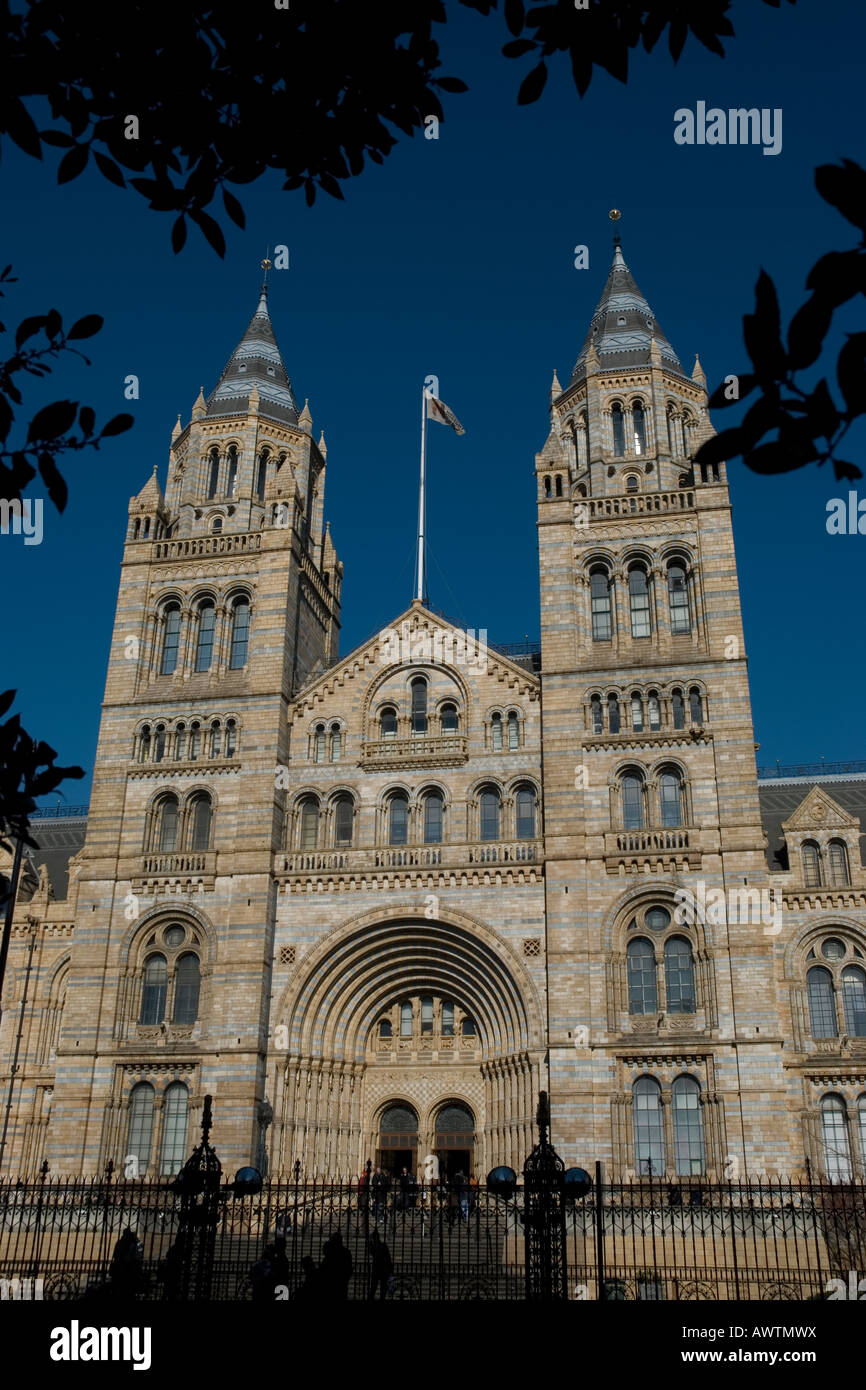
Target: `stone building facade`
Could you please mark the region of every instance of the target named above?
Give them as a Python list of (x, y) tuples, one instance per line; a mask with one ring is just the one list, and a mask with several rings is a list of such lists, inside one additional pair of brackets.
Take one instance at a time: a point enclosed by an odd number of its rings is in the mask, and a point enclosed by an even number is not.
[(9, 1120), (0, 1172), (100, 1173), (110, 1161), (127, 1172), (174, 1172), (188, 1152), (204, 1094), (214, 1095), (218, 1146), (226, 1168), (252, 1162), (272, 1173), (356, 1174), (366, 1159), (419, 1169), (430, 1153), (447, 1169), (523, 1165), (539, 1089), (551, 1092), (554, 1143), (570, 1165), (602, 1160), (611, 1174), (848, 1173), (866, 1166), (866, 878), (861, 830), (866, 782), (858, 771), (758, 780), (726, 467), (694, 465), (695, 450), (712, 431), (701, 364), (688, 376), (631, 276), (617, 240), (608, 280), (566, 388), (553, 375), (548, 438), (536, 460), (541, 626), (540, 652), (487, 648), (417, 601), (348, 657), (338, 657), (342, 571), (324, 516), (327, 450), (295, 396), (273, 333), (265, 293), (215, 389), (172, 434), (165, 493), (154, 474), (130, 505), (89, 813), (41, 817), (19, 893), (0, 1029), (0, 1080)]

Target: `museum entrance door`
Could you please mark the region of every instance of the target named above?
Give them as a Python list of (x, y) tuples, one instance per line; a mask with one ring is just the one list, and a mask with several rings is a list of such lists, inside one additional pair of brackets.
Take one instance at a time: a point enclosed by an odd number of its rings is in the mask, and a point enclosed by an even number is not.
[(447, 1181), (460, 1172), (468, 1179), (472, 1175), (473, 1167), (475, 1136), (475, 1118), (469, 1107), (460, 1103), (452, 1102), (440, 1108), (435, 1121), (435, 1151), (439, 1159), (440, 1178)]
[(390, 1173), (393, 1179), (398, 1178), (404, 1167), (411, 1173), (416, 1173), (418, 1142), (418, 1116), (413, 1108), (404, 1103), (389, 1105), (383, 1112), (380, 1120), (377, 1159), (378, 1166)]

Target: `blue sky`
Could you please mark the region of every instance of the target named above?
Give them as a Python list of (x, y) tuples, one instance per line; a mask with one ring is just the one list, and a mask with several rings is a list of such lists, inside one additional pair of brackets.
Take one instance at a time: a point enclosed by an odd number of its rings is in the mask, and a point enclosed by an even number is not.
[[(534, 457), (546, 437), (548, 389), (554, 365), (566, 383), (607, 273), (611, 251), (609, 208), (619, 206), (625, 259), (688, 371), (698, 350), (710, 384), (746, 366), (741, 327), (761, 265), (775, 278), (786, 319), (802, 300), (806, 272), (820, 253), (855, 245), (856, 232), (813, 191), (813, 168), (845, 156), (864, 161), (863, 8), (858, 0), (773, 9), (739, 0), (731, 11), (738, 34), (723, 62), (691, 42), (676, 68), (665, 49), (634, 55), (627, 87), (599, 73), (582, 102), (574, 92), (567, 61), (555, 64), (542, 101), (519, 109), (515, 94), (526, 65), (501, 58), (504, 24), (449, 6), (454, 20), (439, 29), (445, 72), (468, 81), (469, 95), (447, 97), (439, 141), (403, 138), (386, 162), (344, 185), (345, 203), (321, 196), (312, 210), (275, 177), (240, 189), (248, 230), (230, 229), (223, 263), (195, 232), (178, 258), (169, 250), (170, 219), (92, 173), (58, 189), (53, 151), (42, 166), (11, 148), (0, 167), (4, 255), (20, 278), (4, 305), (7, 324), (55, 306), (68, 322), (89, 311), (105, 315), (105, 328), (88, 346), (93, 365), (66, 364), (26, 399), (29, 407), (66, 395), (95, 406), (98, 421), (124, 409), (123, 378), (133, 372), (142, 382), (133, 431), (64, 466), (71, 502), (62, 517), (46, 502), (42, 545), (0, 535), (0, 574), (5, 599), (2, 686), (18, 688), (17, 708), (30, 731), (53, 742), (61, 762), (85, 766), (89, 781), (65, 786), (70, 803), (88, 799), (128, 503), (158, 463), (163, 484), (171, 429), (179, 411), (186, 422), (200, 385), (210, 390), (255, 308), (265, 245), (288, 244), (292, 268), (272, 274), (271, 313), (288, 371), (328, 442), (327, 516), (345, 569), (343, 655), (405, 607), (412, 595), (420, 385), (430, 371), (467, 430), (464, 438), (431, 426), (429, 523), (431, 605), (502, 642), (539, 632)], [(856, 619), (866, 537), (826, 535), (826, 501), (848, 490), (815, 466), (779, 478), (759, 479), (735, 461), (730, 474), (759, 763), (862, 757), (863, 638)], [(707, 105), (783, 108), (783, 149), (775, 158), (754, 147), (682, 147), (673, 142), (675, 109)], [(589, 270), (574, 270), (574, 245), (590, 246)]]

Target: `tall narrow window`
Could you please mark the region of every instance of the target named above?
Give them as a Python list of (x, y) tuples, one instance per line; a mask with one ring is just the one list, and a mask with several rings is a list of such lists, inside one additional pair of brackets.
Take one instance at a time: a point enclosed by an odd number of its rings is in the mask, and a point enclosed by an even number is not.
[(421, 1001), (421, 1035), (431, 1035), (433, 1032), (434, 1016), (434, 1002), (432, 996), (422, 996)]
[(667, 1013), (690, 1014), (695, 1012), (696, 1008), (694, 963), (691, 945), (687, 939), (682, 937), (669, 937), (665, 943), (664, 954)]
[(638, 638), (650, 636), (651, 630), (649, 593), (647, 575), (641, 567), (633, 567), (629, 572), (629, 586), (631, 629), (632, 637)]
[(631, 721), (633, 732), (643, 732), (644, 726), (644, 715), (642, 699), (636, 691), (631, 698)]
[(866, 973), (860, 966), (847, 966), (843, 969), (841, 980), (846, 1030), (849, 1035), (855, 1037), (866, 1037)]
[[(454, 1005), (453, 1001), (443, 1001), (442, 1005), (441, 1026), (441, 1030), (442, 1036), (454, 1036)], [(866, 1115), (866, 1105), (863, 1108), (863, 1114)]]
[(337, 846), (346, 847), (351, 845), (353, 837), (354, 805), (351, 797), (347, 795), (339, 796), (335, 804), (335, 842)]
[(655, 956), (654, 949), (651, 942), (644, 938), (638, 938), (629, 942), (627, 949), (627, 970), (630, 1014), (652, 1014), (658, 1011), (658, 999)]
[(237, 483), (238, 457), (237, 448), (231, 445), (228, 450), (228, 466), (226, 488), (226, 495), (229, 497), (234, 497), (236, 492)]
[(623, 824), (625, 829), (641, 829), (644, 825), (644, 809), (643, 786), (641, 779), (635, 774), (625, 774), (621, 781)]
[(674, 773), (666, 773), (661, 776), (659, 783), (662, 823), (664, 827), (673, 828), (681, 826), (683, 822), (682, 795), (682, 786), (679, 776)]
[(237, 749), (237, 725), (235, 719), (229, 719), (226, 723), (225, 746), (224, 752), (226, 758), (231, 758), (235, 756)]
[(665, 1157), (660, 1087), (652, 1077), (641, 1076), (633, 1085), (633, 1107), (635, 1142), (635, 1155), (637, 1171), (640, 1176), (659, 1176), (665, 1173)]
[(198, 758), (200, 754), (201, 738), (201, 733), (199, 721), (193, 721), (190, 726), (189, 741), (189, 751), (188, 755), (190, 760), (194, 760)]
[(603, 714), (601, 700), (600, 696), (596, 694), (591, 697), (591, 710), (592, 730), (594, 734), (599, 735), (603, 733)]
[(176, 727), (175, 731), (174, 746), (174, 754), (175, 760), (180, 761), (184, 759), (186, 751), (186, 727), (183, 722), (179, 722)]
[(811, 841), (806, 841), (802, 844), (801, 852), (805, 887), (810, 888), (816, 888), (821, 886), (821, 875), (819, 851), (817, 844)]
[(612, 616), (610, 586), (608, 575), (604, 569), (598, 568), (592, 571), (590, 579), (592, 626), (593, 641), (603, 641), (610, 640), (612, 636)]
[(671, 564), (668, 569), (668, 587), (671, 631), (674, 635), (681, 634), (686, 634), (690, 632), (690, 617), (688, 591), (686, 573), (683, 567), (679, 564)]
[(313, 738), (313, 761), (319, 763), (325, 761), (326, 743), (326, 734), (324, 724), (320, 724), (315, 727)]
[(160, 670), (162, 674), (171, 674), (175, 672), (178, 662), (179, 643), (181, 622), (180, 606), (176, 603), (172, 603), (167, 605), (163, 611), (164, 623), (162, 655)]
[(229, 664), (231, 669), (240, 669), (246, 664), (248, 652), (250, 617), (250, 608), (248, 600), (242, 598), (235, 601), (232, 611), (231, 651)]
[(154, 1116), (154, 1088), (150, 1083), (142, 1082), (132, 1088), (129, 1103), (129, 1121), (126, 1153), (137, 1158), (139, 1171), (143, 1175), (151, 1162), (151, 1156)]
[(209, 755), (211, 759), (216, 759), (220, 757), (221, 749), (221, 726), (220, 721), (216, 720), (211, 723)]
[(210, 601), (205, 601), (199, 607), (195, 667), (196, 672), (203, 672), (209, 670), (212, 662), (214, 641), (215, 621), (215, 611), (214, 604)]
[(833, 983), (830, 971), (822, 966), (811, 968), (807, 973), (807, 991), (810, 1014), (810, 1029), (813, 1039), (838, 1037), (838, 1028)]
[(164, 1017), (167, 989), (167, 965), (165, 955), (155, 954), (147, 958), (144, 968), (139, 1022), (143, 1025), (154, 1026), (162, 1022)]
[(847, 851), (845, 843), (839, 840), (832, 840), (829, 845), (829, 869), (830, 885), (836, 887), (849, 886), (850, 880)]
[(690, 722), (700, 726), (703, 722), (703, 716), (702, 699), (700, 691), (697, 687), (692, 687), (689, 691), (689, 712)]
[(173, 796), (167, 796), (159, 804), (157, 812), (158, 821), (157, 840), (157, 847), (160, 852), (172, 852), (176, 847), (178, 824), (178, 800)]
[(491, 715), (491, 742), (493, 751), (501, 751), (503, 747), (503, 736), (502, 717), (500, 713), (496, 712)]
[(691, 439), (694, 426), (694, 422), (691, 416), (685, 413), (682, 418), (683, 445), (686, 458), (690, 458), (691, 448)]
[(193, 851), (207, 851), (210, 845), (212, 818), (212, 808), (210, 800), (206, 794), (196, 798), (193, 804), (192, 839), (191, 847)]
[(178, 959), (175, 974), (175, 990), (172, 1022), (179, 1025), (192, 1025), (198, 1016), (200, 988), (200, 965), (198, 956), (193, 953), (186, 953)]
[(313, 798), (306, 798), (302, 804), (301, 811), (300, 846), (301, 850), (316, 850), (318, 841), (319, 807), (317, 801)]
[(650, 692), (648, 699), (648, 704), (649, 726), (651, 731), (659, 731), (661, 728), (661, 709), (658, 695), (654, 692)]
[(427, 697), (428, 693), (426, 680), (420, 677), (414, 679), (411, 684), (411, 730), (413, 734), (418, 735), (426, 734), (428, 729), (427, 708)]
[(389, 739), (396, 738), (398, 729), (396, 711), (389, 707), (382, 710), (380, 717), (380, 737), (383, 739)]
[(183, 1082), (173, 1082), (167, 1087), (164, 1095), (163, 1132), (160, 1160), (160, 1172), (164, 1175), (173, 1175), (179, 1172), (185, 1161), (188, 1118), (188, 1089)]
[(669, 452), (672, 458), (676, 456), (677, 452), (676, 443), (676, 433), (674, 411), (670, 408), (667, 413), (667, 430), (668, 446)]
[(265, 496), (267, 472), (267, 463), (268, 455), (267, 450), (263, 450), (258, 460), (256, 478), (256, 496), (259, 501), (263, 503)]
[(209, 457), (208, 481), (207, 490), (207, 498), (211, 499), (217, 496), (219, 477), (219, 456), (217, 450), (212, 450)]
[(516, 750), (519, 746), (519, 722), (517, 714), (512, 711), (507, 715), (508, 746), (509, 750)]
[(611, 414), (613, 441), (613, 452), (615, 457), (622, 457), (625, 452), (625, 443), (624, 420), (622, 408), (618, 402), (612, 406)]
[(448, 703), (443, 706), (441, 710), (441, 729), (443, 734), (450, 734), (457, 733), (459, 725), (457, 707), (452, 703)]
[(858, 1100), (857, 1108), (858, 1110), (858, 1116), (861, 1160), (860, 1164), (861, 1172), (861, 1179), (866, 1176), (866, 1095), (861, 1095)]
[(411, 1002), (406, 1002), (401, 1005), (400, 1032), (401, 1036), (406, 1037), (411, 1037), (413, 1032), (413, 1010)]
[(679, 730), (684, 729), (685, 725), (685, 707), (682, 692), (679, 690), (673, 690), (671, 699), (674, 729)]
[(443, 818), (443, 797), (438, 791), (431, 791), (426, 796), (424, 802), (424, 843), (438, 843), (442, 842)]
[(646, 419), (643, 405), (636, 401), (632, 406), (634, 441), (634, 450), (637, 455), (646, 454)]
[(518, 839), (531, 839), (535, 837), (535, 794), (530, 788), (522, 788), (517, 791), (516, 802), (516, 831)]
[(704, 1146), (702, 1120), (700, 1105), (700, 1087), (692, 1077), (680, 1076), (673, 1082), (672, 1091), (673, 1123), (676, 1172), (682, 1176), (697, 1176), (704, 1172)]
[(138, 762), (145, 763), (150, 760), (151, 750), (151, 729), (149, 725), (145, 725), (142, 729), (140, 734)]
[(334, 762), (340, 759), (342, 752), (342, 733), (339, 724), (332, 724), (330, 732), (330, 761)]
[(388, 810), (389, 814), (389, 841), (391, 845), (401, 846), (407, 844), (408, 836), (408, 798), (402, 794), (397, 794), (391, 797)]
[(154, 733), (153, 752), (153, 761), (158, 762), (162, 761), (165, 755), (166, 735), (166, 730), (164, 724), (158, 724), (155, 729)]
[(823, 1097), (821, 1104), (822, 1134), (825, 1167), (827, 1176), (831, 1182), (848, 1182), (851, 1177), (851, 1165), (847, 1110), (844, 1100), (840, 1096), (831, 1095)]
[(620, 731), (620, 708), (618, 698), (616, 694), (612, 693), (608, 696), (608, 731), (612, 734), (618, 734)]
[(491, 790), (485, 790), (480, 796), (480, 837), (482, 841), (494, 841), (499, 839), (500, 805), (500, 798), (498, 792)]

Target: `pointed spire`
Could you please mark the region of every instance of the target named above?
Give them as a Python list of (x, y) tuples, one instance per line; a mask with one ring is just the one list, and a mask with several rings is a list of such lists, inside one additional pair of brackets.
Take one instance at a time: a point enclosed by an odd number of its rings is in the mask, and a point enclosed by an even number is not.
[(309, 408), (308, 397), (305, 401), (304, 407), (298, 419), (298, 425), (308, 433), (312, 433), (312, 417)]
[(706, 377), (701, 364), (698, 354), (696, 352), (695, 359), (695, 363), (691, 378), (704, 386), (706, 385)]
[(207, 411), (207, 404), (203, 392), (203, 387), (200, 387), (199, 395), (194, 403), (192, 410), (192, 419), (195, 420), (203, 417)]
[(283, 423), (298, 424), (298, 409), (290, 381), (274, 333), (268, 310), (267, 297), (267, 273), (271, 263), (267, 257), (261, 263), (264, 274), (258, 305), (243, 336), (235, 349), (207, 403), (208, 417), (246, 414), (253, 386), (259, 390), (259, 415)]
[(130, 511), (134, 509), (142, 512), (157, 513), (164, 512), (165, 508), (164, 497), (158, 479), (158, 466), (154, 465), (153, 472), (138, 494), (130, 500)]
[[(661, 329), (648, 302), (634, 280), (624, 258), (620, 239), (617, 232), (614, 237), (614, 253), (608, 277), (572, 374), (572, 382), (584, 375), (589, 366), (590, 353), (594, 351), (601, 369), (648, 365), (653, 359), (653, 341), (658, 351), (660, 361), (670, 369), (685, 375), (676, 354)], [(618, 222), (620, 214), (614, 208), (611, 219)]]
[(181, 414), (178, 412), (177, 420), (171, 435), (172, 445), (182, 432), (181, 418)]
[(323, 428), (320, 433), (320, 437), (318, 443), (318, 448), (320, 453), (325, 460), (327, 457), (327, 447)]
[(554, 367), (550, 393), (552, 398), (561, 394), (562, 389), (558, 377), (556, 369)]

